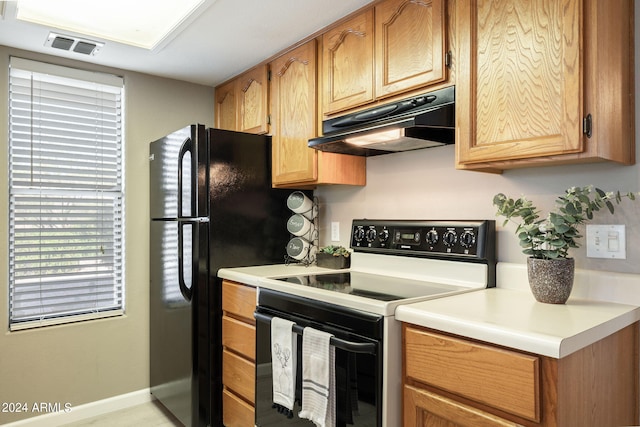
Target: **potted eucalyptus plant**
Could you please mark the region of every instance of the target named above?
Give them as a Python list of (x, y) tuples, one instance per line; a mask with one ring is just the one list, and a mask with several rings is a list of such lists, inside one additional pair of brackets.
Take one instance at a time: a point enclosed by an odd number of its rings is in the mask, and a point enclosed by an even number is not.
[(343, 246), (328, 245), (320, 248), (316, 255), (317, 265), (321, 267), (336, 269), (348, 268), (350, 265), (350, 256), (351, 252)]
[(534, 297), (540, 302), (564, 304), (569, 296), (573, 285), (574, 271), (574, 259), (569, 257), (569, 250), (579, 247), (580, 232), (578, 226), (593, 218), (594, 213), (606, 207), (610, 213), (614, 213), (614, 203), (619, 204), (624, 196), (635, 201), (636, 193), (605, 192), (592, 186), (572, 187), (556, 199), (556, 209), (542, 217), (540, 212), (533, 203), (524, 197), (513, 199), (501, 193), (494, 195), (493, 203), (497, 208), (497, 215), (505, 218), (503, 226), (510, 222), (516, 223), (517, 227), (515, 232), (525, 255), (529, 255), (527, 262), (529, 283)]

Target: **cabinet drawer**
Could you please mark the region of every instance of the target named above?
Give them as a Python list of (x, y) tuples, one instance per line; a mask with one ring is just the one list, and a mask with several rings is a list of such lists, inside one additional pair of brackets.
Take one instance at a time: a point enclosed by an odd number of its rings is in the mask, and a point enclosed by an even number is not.
[(404, 385), (404, 425), (411, 426), (445, 426), (468, 427), (517, 427), (521, 424), (512, 422), (444, 397), (425, 390)]
[(222, 377), (223, 385), (251, 403), (255, 403), (255, 364), (239, 356), (225, 350), (223, 352), (223, 370)]
[(406, 376), (436, 387), (513, 414), (535, 421), (540, 421), (540, 399), (539, 378), (540, 362), (538, 357), (492, 347), (461, 339), (450, 337), (411, 327), (405, 326), (405, 368)]
[(254, 407), (244, 401), (228, 390), (223, 390), (223, 422), (226, 427), (242, 427), (253, 426), (255, 423), (255, 412)]
[(241, 354), (251, 360), (255, 360), (255, 326), (243, 322), (227, 316), (222, 316), (222, 345)]
[(256, 289), (252, 287), (224, 280), (222, 284), (222, 310), (245, 319), (252, 323), (255, 322), (253, 314), (256, 304)]

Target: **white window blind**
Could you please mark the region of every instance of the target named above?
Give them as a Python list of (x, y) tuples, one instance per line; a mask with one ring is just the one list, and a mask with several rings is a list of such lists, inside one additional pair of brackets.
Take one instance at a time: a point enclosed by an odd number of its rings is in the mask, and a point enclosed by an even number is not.
[(12, 57), (10, 61), (9, 102), (10, 243), (9, 260), (9, 302), (10, 326), (11, 330), (90, 318), (121, 314), (124, 310), (123, 267), (123, 235), (122, 120), (123, 80), (115, 76), (56, 66)]

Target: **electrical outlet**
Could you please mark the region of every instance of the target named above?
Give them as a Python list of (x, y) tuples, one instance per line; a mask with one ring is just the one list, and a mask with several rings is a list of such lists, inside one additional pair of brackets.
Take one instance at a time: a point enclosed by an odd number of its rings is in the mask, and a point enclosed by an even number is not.
[(339, 222), (331, 222), (331, 240), (334, 242), (339, 242), (340, 240)]
[(587, 257), (593, 258), (626, 259), (626, 246), (625, 225), (586, 225)]

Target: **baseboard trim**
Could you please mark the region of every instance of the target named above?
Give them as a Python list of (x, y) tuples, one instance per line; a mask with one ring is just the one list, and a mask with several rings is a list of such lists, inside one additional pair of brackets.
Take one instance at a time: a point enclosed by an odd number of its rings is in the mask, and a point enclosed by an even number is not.
[(69, 412), (65, 412), (63, 407), (59, 412), (49, 413), (14, 422), (4, 425), (8, 427), (52, 427), (61, 426), (81, 420), (124, 409), (134, 406), (150, 402), (153, 400), (150, 389), (146, 388), (141, 390), (120, 395), (70, 408)]

